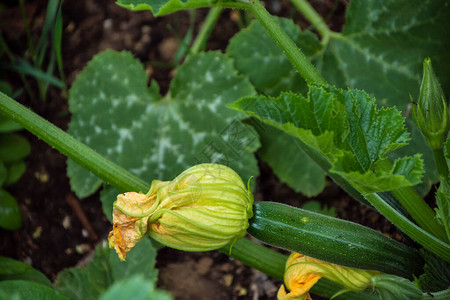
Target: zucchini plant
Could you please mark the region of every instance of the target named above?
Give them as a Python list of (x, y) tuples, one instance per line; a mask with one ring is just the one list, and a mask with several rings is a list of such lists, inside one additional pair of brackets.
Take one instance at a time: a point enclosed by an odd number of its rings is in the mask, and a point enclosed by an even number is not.
[[(188, 251), (217, 249), (284, 282), (278, 294), (278, 299), (308, 299), (309, 293), (346, 299), (446, 299), (450, 296), (448, 267), (450, 260), (449, 162), (450, 158), (449, 113), (445, 96), (450, 86), (447, 51), (450, 43), (445, 29), (450, 27), (449, 0), (411, 2), (406, 0), (370, 1), (351, 0), (346, 13), (346, 23), (341, 33), (333, 32), (306, 0), (291, 0), (293, 4), (318, 32), (319, 37), (308, 30), (302, 31), (291, 20), (271, 16), (259, 0), (190, 0), (184, 1), (118, 0), (119, 5), (134, 10), (148, 10), (157, 17), (184, 9), (212, 8), (183, 64), (178, 67), (167, 94), (162, 96), (155, 81), (148, 87), (144, 66), (128, 52), (105, 51), (95, 56), (77, 78), (69, 92), (69, 102), (72, 119), (67, 133), (62, 131), (5, 95), (0, 93), (0, 111), (70, 158), (67, 171), (73, 191), (80, 197), (89, 196), (103, 186), (101, 196), (104, 212), (114, 222), (109, 242), (122, 259), (132, 260), (120, 265), (112, 252), (100, 247), (97, 252), (107, 256), (114, 276), (120, 279), (121, 268), (137, 276), (114, 284), (106, 279), (101, 289), (80, 279), (86, 271), (70, 270), (60, 275), (55, 291), (42, 288), (53, 297), (84, 299), (101, 297), (107, 299), (121, 288), (135, 286), (161, 296), (154, 289), (154, 277), (140, 272), (135, 260), (144, 259), (143, 248), (153, 249), (146, 234), (166, 245)], [(326, 174), (354, 198), (380, 212), (411, 240), (407, 246), (380, 233), (353, 223), (272, 202), (253, 202), (252, 185), (242, 184), (258, 174), (256, 150), (281, 179), (298, 191), (311, 196), (321, 192)], [(225, 53), (201, 50), (223, 7), (251, 12), (255, 19), (231, 39)], [(288, 257), (243, 237), (245, 230), (263, 243), (294, 252)], [(23, 281), (0, 282), (0, 293), (9, 293)], [(435, 197), (435, 211), (421, 198), (431, 190)], [(36, 282), (28, 283), (30, 290), (36, 289)], [(416, 125), (410, 117), (411, 104)], [(82, 293), (74, 291), (77, 284)]]

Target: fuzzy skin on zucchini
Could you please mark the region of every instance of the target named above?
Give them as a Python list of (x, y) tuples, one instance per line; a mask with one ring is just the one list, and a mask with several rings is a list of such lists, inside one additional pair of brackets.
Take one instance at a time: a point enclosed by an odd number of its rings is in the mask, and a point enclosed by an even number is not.
[(414, 274), (419, 275), (423, 267), (423, 260), (417, 251), (405, 245), (391, 239), (376, 231), (355, 223), (315, 213), (275, 202), (259, 202), (254, 204), (254, 216), (249, 220), (250, 224), (248, 231), (252, 236), (265, 243), (270, 245), (302, 254), (332, 263), (359, 269), (375, 270), (410, 278)]

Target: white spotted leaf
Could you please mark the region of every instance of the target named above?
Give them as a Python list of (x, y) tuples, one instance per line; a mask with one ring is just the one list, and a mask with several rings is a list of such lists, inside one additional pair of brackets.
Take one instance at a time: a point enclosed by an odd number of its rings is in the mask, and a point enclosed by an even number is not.
[[(258, 174), (257, 163), (253, 153), (260, 146), (256, 132), (250, 127), (239, 122), (245, 115), (225, 107), (241, 97), (254, 95), (255, 91), (245, 76), (237, 74), (231, 59), (218, 52), (201, 53), (192, 57), (179, 68), (171, 84), (168, 94), (162, 99), (155, 88), (148, 88), (146, 74), (142, 64), (129, 53), (108, 50), (95, 56), (74, 83), (69, 96), (69, 101), (72, 118), (69, 127), (69, 133), (98, 152), (141, 178), (150, 182), (155, 179), (170, 180), (187, 168), (198, 163), (207, 162), (221, 163), (229, 166), (238, 172), (244, 180)], [(68, 171), (72, 188), (79, 197), (85, 197), (95, 192), (102, 183), (98, 178), (73, 162), (69, 160)], [(115, 197), (103, 200), (105, 210), (114, 201)]]

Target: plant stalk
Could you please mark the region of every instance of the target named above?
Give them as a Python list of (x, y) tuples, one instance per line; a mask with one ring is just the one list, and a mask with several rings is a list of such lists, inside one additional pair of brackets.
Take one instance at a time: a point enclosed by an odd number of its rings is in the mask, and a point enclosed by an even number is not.
[(319, 84), (328, 84), (325, 80), (318, 72), (312, 64), (285, 32), (281, 28), (274, 18), (264, 7), (259, 0), (251, 0), (250, 8), (252, 12), (283, 52), (303, 78), (310, 84), (314, 83)]
[(427, 232), (409, 220), (394, 209), (381, 198), (378, 194), (373, 193), (364, 195), (368, 201), (383, 215), (403, 232), (428, 250), (450, 263), (450, 245), (440, 240)]
[(433, 153), (436, 166), (439, 174), (442, 179), (440, 180), (445, 180), (448, 178), (449, 174), (449, 167), (447, 164), (447, 162), (442, 149), (437, 149), (439, 150), (433, 150)]
[(290, 0), (293, 4), (303, 15), (316, 29), (320, 35), (322, 39), (321, 44), (326, 45), (330, 38), (331, 33), (332, 33), (323, 19), (315, 10), (306, 0)]
[(444, 227), (437, 222), (436, 216), (434, 212), (426, 203), (413, 187), (406, 187), (398, 189), (392, 191), (393, 194), (401, 204), (411, 216), (416, 223), (423, 229), (434, 236), (443, 241), (447, 241), (447, 236)]
[[(414, 188), (410, 187), (406, 187), (393, 190), (392, 193), (411, 216), (414, 221), (423, 229), (434, 236), (443, 241), (447, 241), (447, 236), (444, 227), (439, 224), (436, 219), (434, 211), (429, 207), (423, 199), (417, 192)], [(387, 171), (391, 170), (393, 166), (391, 161), (386, 159), (380, 165), (380, 167)]]
[(218, 7), (212, 7), (208, 13), (208, 14), (190, 50), (190, 54), (195, 54), (205, 49), (206, 42), (208, 39), (213, 29), (219, 18), (222, 11), (222, 8)]

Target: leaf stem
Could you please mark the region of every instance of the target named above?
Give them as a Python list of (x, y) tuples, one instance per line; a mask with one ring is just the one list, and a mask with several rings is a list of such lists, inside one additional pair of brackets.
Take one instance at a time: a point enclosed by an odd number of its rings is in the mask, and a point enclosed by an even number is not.
[[(411, 216), (416, 223), (422, 228), (429, 233), (433, 235), (442, 241), (446, 241), (447, 237), (443, 226), (440, 225), (436, 220), (434, 211), (429, 207), (423, 199), (417, 192), (414, 188), (410, 187), (406, 187), (393, 190), (392, 193), (397, 199), (399, 202)], [(386, 159), (379, 166), (385, 170), (391, 170), (393, 165), (390, 160)]]
[(431, 208), (427, 205), (423, 199), (417, 192), (414, 188), (410, 187), (407, 187), (398, 189), (392, 191), (393, 194), (410, 215), (419, 226), (429, 233), (433, 235), (444, 242), (447, 238), (444, 227), (437, 222), (435, 214)]
[(197, 53), (200, 51), (204, 50), (206, 43), (206, 42), (219, 18), (222, 11), (222, 8), (218, 7), (212, 7), (209, 11), (207, 16), (190, 50), (190, 54), (192, 55)]
[(315, 10), (306, 0), (290, 0), (293, 4), (303, 15), (316, 29), (322, 38), (321, 44), (325, 46), (328, 42), (332, 33), (332, 32), (327, 25), (323, 19)]
[(251, 5), (249, 7), (254, 15), (266, 30), (300, 74), (308, 83), (327, 84), (323, 77), (320, 75), (312, 64), (296, 45), (282, 29), (273, 16), (269, 14), (259, 0), (250, 0)]
[(409, 220), (398, 212), (383, 200), (379, 195), (374, 193), (370, 194), (366, 194), (365, 196), (368, 201), (383, 215), (403, 232), (421, 245), (428, 250), (432, 252), (445, 260), (450, 262), (450, 245), (440, 240), (427, 232)]
[(447, 179), (449, 174), (449, 170), (446, 159), (445, 157), (442, 149), (437, 149), (439, 150), (433, 150), (433, 153), (436, 166), (439, 174), (441, 178)]

